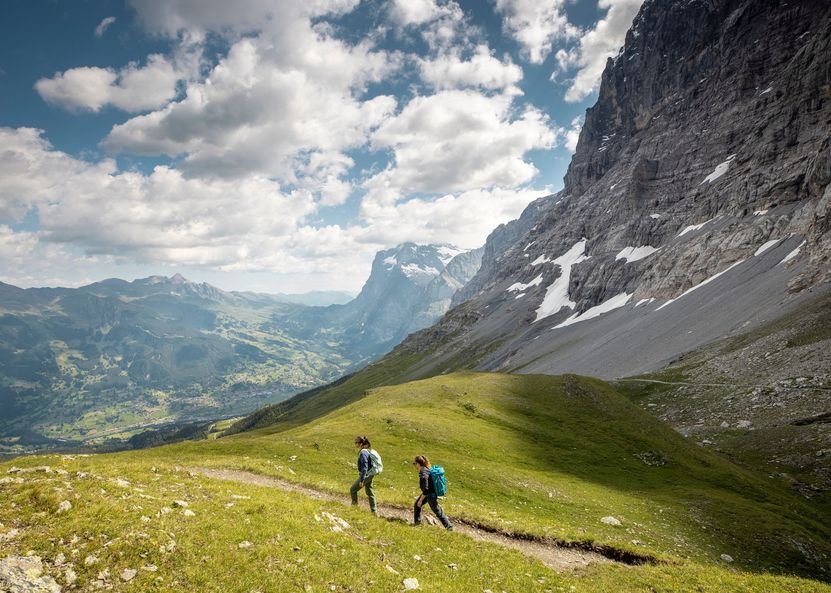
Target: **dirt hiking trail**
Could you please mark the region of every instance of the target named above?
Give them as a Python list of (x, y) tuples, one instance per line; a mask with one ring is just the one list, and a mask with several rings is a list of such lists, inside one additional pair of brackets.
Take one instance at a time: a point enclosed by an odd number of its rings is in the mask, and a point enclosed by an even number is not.
[[(536, 538), (502, 532), (492, 528), (453, 517), (454, 531), (478, 541), (483, 541), (519, 551), (528, 556), (538, 559), (550, 568), (558, 572), (570, 572), (577, 571), (593, 563), (605, 563), (618, 562), (626, 564), (640, 564), (654, 562), (650, 557), (637, 555), (603, 546), (596, 546), (586, 542), (565, 542), (560, 540)], [(190, 470), (209, 478), (272, 488), (298, 493), (313, 499), (344, 504), (351, 504), (348, 495), (340, 495), (311, 488), (277, 478), (241, 470), (225, 469), (193, 468)], [(389, 504), (378, 504), (378, 516), (386, 519), (409, 523), (412, 516), (411, 509)], [(425, 514), (425, 522), (438, 527), (438, 523), (429, 512)]]

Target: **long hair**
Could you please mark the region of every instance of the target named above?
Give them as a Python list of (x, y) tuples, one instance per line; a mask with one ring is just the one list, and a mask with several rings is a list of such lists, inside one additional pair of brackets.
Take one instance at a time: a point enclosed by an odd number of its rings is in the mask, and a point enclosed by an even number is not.
[(428, 458), (423, 455), (419, 455), (414, 458), (414, 463), (418, 464), (429, 469), (431, 465)]
[(371, 448), (371, 444), (369, 439), (365, 436), (356, 436), (355, 441), (360, 444), (362, 448)]

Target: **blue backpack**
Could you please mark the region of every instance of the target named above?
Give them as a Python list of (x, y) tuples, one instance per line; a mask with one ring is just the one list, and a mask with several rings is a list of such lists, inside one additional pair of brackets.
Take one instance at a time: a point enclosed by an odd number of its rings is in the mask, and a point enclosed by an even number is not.
[(433, 485), (434, 494), (437, 496), (445, 496), (447, 491), (447, 487), (444, 468), (440, 466), (432, 466), (430, 469), (430, 475)]

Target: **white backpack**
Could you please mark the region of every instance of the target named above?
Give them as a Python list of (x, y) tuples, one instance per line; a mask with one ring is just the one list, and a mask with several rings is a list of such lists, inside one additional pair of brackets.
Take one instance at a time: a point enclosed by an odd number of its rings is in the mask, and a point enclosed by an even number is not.
[(383, 463), (380, 455), (377, 451), (373, 449), (369, 449), (370, 467), (366, 474), (368, 477), (376, 475), (382, 473), (383, 469)]

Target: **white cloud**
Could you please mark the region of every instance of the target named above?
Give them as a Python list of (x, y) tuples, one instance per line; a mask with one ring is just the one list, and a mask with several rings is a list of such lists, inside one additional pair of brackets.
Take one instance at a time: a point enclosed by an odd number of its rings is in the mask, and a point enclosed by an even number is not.
[(298, 19), (348, 13), (359, 4), (359, 0), (238, 0), (231, 2), (224, 0), (129, 0), (147, 31), (175, 37), (183, 30), (194, 32), (215, 31), (221, 33), (228, 32), (236, 34), (283, 26), (284, 21), (292, 22)]
[(416, 198), (398, 203), (365, 202), (363, 213), (368, 225), (356, 234), (362, 240), (388, 246), (405, 241), (441, 243), (450, 243), (467, 248), (474, 248), (483, 245), (487, 236), (498, 225), (515, 219), (530, 202), (551, 192), (549, 188), (519, 190), (500, 188), (469, 190), (455, 194), (448, 194), (433, 200)]
[(85, 110), (96, 112), (109, 105), (128, 112), (137, 112), (159, 107), (170, 101), (176, 95), (176, 86), (179, 75), (172, 64), (164, 57), (154, 53), (148, 57), (146, 65), (140, 67), (135, 61), (118, 71), (111, 68), (87, 67), (72, 68), (62, 73), (57, 73), (51, 78), (42, 78), (36, 82), (35, 88), (42, 98), (48, 102), (65, 108)]
[(580, 37), (579, 46), (570, 50), (561, 49), (557, 53), (558, 66), (561, 72), (566, 72), (576, 67), (577, 71), (574, 75), (565, 96), (566, 100), (572, 102), (581, 101), (598, 89), (602, 73), (608, 59), (617, 55), (635, 16), (644, 0), (598, 0), (598, 7), (608, 10), (606, 16), (598, 21), (592, 29), (586, 32)]
[(188, 83), (184, 97), (160, 110), (134, 118), (113, 128), (102, 144), (111, 151), (155, 155), (185, 156), (180, 166), (188, 175), (239, 177), (252, 173), (267, 175), (289, 183), (298, 182), (298, 172), (303, 173), (306, 162), (324, 155), (341, 163), (337, 169), (319, 170), (323, 177), (314, 177), (306, 187), (319, 186), (330, 202), (343, 201), (347, 187), (338, 177), (346, 173), (345, 160), (337, 155), (366, 143), (368, 134), (394, 110), (396, 103), (393, 97), (384, 95), (365, 100), (361, 98), (366, 83), (377, 81), (397, 67), (395, 56), (373, 50), (368, 40), (352, 46), (330, 36), (325, 30), (313, 29), (308, 18), (281, 21), (282, 34), (271, 32), (241, 39), (233, 43), (227, 55), (210, 71), (205, 79)]
[(422, 37), (432, 51), (447, 50), (456, 45), (465, 43), (474, 30), (465, 19), (464, 12), (455, 0), (440, 3), (435, 0), (392, 0), (388, 3), (391, 22), (400, 29), (418, 29)]
[(116, 262), (146, 264), (171, 270), (187, 268), (242, 273), (294, 274), (309, 278), (319, 274), (328, 275), (328, 285), (356, 289), (364, 281), (373, 252), (408, 239), (420, 242), (451, 242), (470, 247), (480, 246), (494, 226), (516, 217), (530, 201), (546, 193), (548, 189), (515, 191), (510, 189), (471, 190), (433, 200), (413, 199), (398, 203), (376, 204), (365, 211), (362, 219), (346, 227), (332, 225), (316, 228), (307, 222), (318, 206), (307, 191), (283, 192), (275, 182), (260, 176), (248, 176), (244, 180), (188, 179), (176, 170), (161, 166), (148, 174), (118, 170), (111, 159), (91, 164), (54, 149), (38, 130), (0, 128), (0, 142), (12, 166), (6, 166), (0, 179), (0, 205), (16, 200), (23, 205), (17, 216), (36, 208), (40, 220), (38, 232), (15, 231), (5, 225), (0, 226), (0, 264), (4, 280), (23, 285), (77, 284), (79, 276), (66, 278), (67, 270), (97, 278), (96, 270)]
[(108, 16), (103, 19), (95, 28), (95, 37), (102, 37), (103, 35), (110, 26), (115, 23), (116, 17), (112, 16)]
[(469, 59), (462, 59), (458, 50), (448, 52), (431, 59), (418, 59), (418, 65), (422, 79), (437, 89), (445, 89), (469, 87), (479, 87), (488, 90), (511, 89), (516, 92), (520, 92), (516, 85), (523, 77), (522, 69), (507, 57), (502, 61), (493, 56), (487, 45), (478, 45)]
[(576, 37), (579, 33), (579, 29), (569, 23), (563, 8), (564, 0), (495, 0), (496, 13), (501, 13), (503, 29), (519, 43), (522, 53), (531, 63), (541, 64), (551, 51), (554, 40)]
[(572, 120), (571, 125), (564, 133), (565, 135), (565, 140), (564, 144), (570, 153), (575, 153), (579, 139), (579, 137), (584, 121), (583, 116), (577, 116)]
[(375, 148), (393, 150), (395, 164), (369, 179), (365, 184), (369, 191), (368, 201), (393, 201), (414, 192), (441, 193), (492, 187), (515, 187), (530, 181), (537, 173), (536, 167), (524, 158), (529, 150), (551, 148), (556, 142), (556, 130), (552, 129), (545, 114), (530, 106), (515, 114), (511, 95), (486, 96), (470, 90), (446, 90), (427, 97), (416, 97), (395, 117), (384, 123), (373, 136), (372, 143)]

